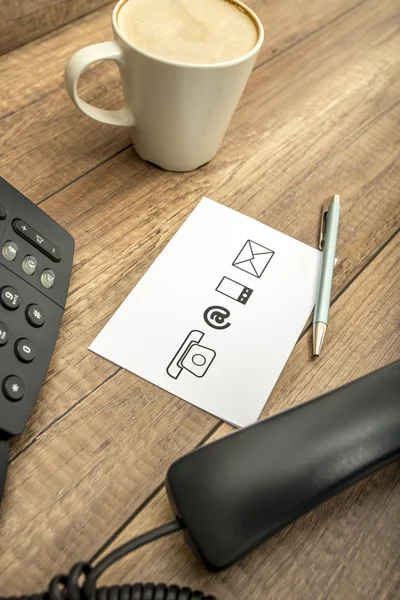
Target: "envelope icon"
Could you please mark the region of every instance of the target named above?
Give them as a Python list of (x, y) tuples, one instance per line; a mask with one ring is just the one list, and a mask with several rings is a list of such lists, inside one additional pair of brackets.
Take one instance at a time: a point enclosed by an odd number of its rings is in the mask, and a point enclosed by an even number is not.
[(248, 240), (232, 264), (237, 268), (242, 270), (258, 278), (260, 278), (268, 265), (275, 252), (251, 240)]

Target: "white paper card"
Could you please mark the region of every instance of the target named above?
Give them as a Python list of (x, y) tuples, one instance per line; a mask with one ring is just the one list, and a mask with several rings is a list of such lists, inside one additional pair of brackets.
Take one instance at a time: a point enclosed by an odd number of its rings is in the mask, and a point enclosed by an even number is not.
[(245, 426), (257, 420), (314, 306), (322, 255), (316, 250), (263, 224), (204, 197), (91, 345), (91, 350), (183, 399), (237, 426)]

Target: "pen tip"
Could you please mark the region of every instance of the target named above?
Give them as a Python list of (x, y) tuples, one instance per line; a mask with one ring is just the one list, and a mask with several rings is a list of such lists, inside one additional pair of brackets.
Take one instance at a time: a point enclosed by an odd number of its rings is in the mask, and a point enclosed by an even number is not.
[(324, 340), (327, 326), (324, 322), (315, 322), (313, 325), (313, 357), (317, 357), (320, 355)]
[(333, 203), (337, 203), (340, 204), (340, 196), (339, 194), (335, 194), (333, 198)]

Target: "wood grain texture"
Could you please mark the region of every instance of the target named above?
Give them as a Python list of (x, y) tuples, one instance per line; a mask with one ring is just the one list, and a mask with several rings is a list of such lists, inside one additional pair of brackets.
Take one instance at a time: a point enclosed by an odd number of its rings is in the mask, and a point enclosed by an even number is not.
[[(43, 96), (55, 91), (63, 86), (63, 72), (68, 59), (83, 46), (112, 39), (111, 15), (114, 4), (109, 4), (103, 8), (35, 42), (7, 54), (0, 60), (0, 80), (7, 83), (7, 94), (0, 96), (0, 118), (39, 100)], [(262, 0), (249, 0), (248, 4), (255, 10), (265, 24), (266, 38), (256, 64), (260, 64), (283, 52), (322, 27), (326, 26), (345, 12), (360, 4), (360, 0), (337, 0), (325, 6), (320, 0), (310, 0), (305, 3), (299, 3), (293, 0), (266, 2)], [(111, 102), (118, 79), (117, 71), (111, 71), (107, 62), (93, 69), (97, 72), (88, 83), (87, 88), (95, 87), (99, 89), (98, 100), (106, 106)], [(40, 77), (31, 78), (33, 69)]]
[[(0, 173), (34, 201), (42, 200), (131, 144), (128, 133), (123, 128), (115, 128), (92, 121), (77, 110), (68, 97), (63, 86), (63, 71), (68, 58), (85, 43), (94, 43), (108, 38), (112, 35), (110, 23), (110, 8), (106, 7), (99, 12), (82, 19), (82, 23), (71, 24), (60, 36), (47, 41), (35, 43), (34, 49), (24, 48), (11, 53), (3, 61), (0, 73), (1, 80), (7, 81), (8, 92), (0, 106), (0, 114), (12, 114), (0, 122)], [(342, 12), (348, 13), (354, 5), (350, 0), (338, 0), (326, 7), (326, 17), (319, 0), (314, 0), (316, 18), (310, 18), (309, 9), (298, 11), (298, 3), (293, 0), (282, 3), (275, 2), (271, 17), (270, 4), (260, 0), (254, 0), (253, 6), (267, 24), (272, 17), (277, 26), (268, 31), (267, 40), (259, 56), (258, 65), (264, 66), (262, 81), (265, 87), (265, 93), (275, 93), (273, 82), (266, 86), (267, 60), (292, 48), (290, 56), (297, 58), (297, 63), (301, 62), (301, 47), (296, 51), (298, 40), (307, 39), (309, 35), (335, 21)], [(81, 95), (88, 101), (109, 108), (117, 108), (122, 101), (116, 65), (108, 63), (95, 66), (82, 76)], [(286, 80), (279, 77), (276, 83), (287, 85)], [(30, 104), (18, 110), (19, 101)], [(40, 78), (32, 77), (33, 72), (43, 74)], [(391, 0), (390, 15), (394, 10), (394, 4)], [(54, 60), (48, 61), (49, 54)]]
[[(44, 67), (43, 50), (62, 53), (66, 44), (71, 51), (81, 46), (83, 31), (94, 41), (105, 39), (109, 21), (108, 6), (52, 35), (6, 55), (0, 77), (10, 77), (11, 96), (22, 99), (19, 109), (0, 121), (0, 173), (36, 201), (52, 196), (40, 206), (71, 231), (76, 240), (76, 256), (67, 310), (47, 380), (26, 431), (12, 446), (9, 482), (0, 517), (0, 594), (31, 591), (47, 584), (50, 575), (67, 568), (78, 558), (90, 558), (160, 485), (170, 462), (203, 441), (218, 424), (218, 420), (88, 352), (88, 345), (173, 235), (204, 193), (311, 245), (316, 243), (321, 200), (331, 193), (341, 192), (344, 204), (334, 291), (339, 306), (346, 296), (362, 323), (358, 346), (351, 356), (343, 351), (343, 335), (335, 335), (336, 351), (324, 354), (316, 369), (310, 362), (309, 334), (298, 344), (268, 404), (266, 414), (308, 398), (397, 358), (394, 288), (397, 242), (391, 241), (400, 224), (399, 187), (399, 10), (395, 0), (346, 1), (298, 3), (293, 0), (268, 3), (256, 0), (252, 4), (264, 19), (273, 16), (265, 49), (217, 158), (201, 170), (185, 174), (166, 173), (144, 163), (131, 150), (126, 133), (90, 121), (76, 110), (61, 87), (61, 58), (40, 78), (25, 66), (30, 52), (36, 64)], [(113, 103), (116, 78), (112, 72), (89, 71), (83, 82), (83, 93), (89, 101)], [(332, 543), (313, 565), (323, 564), (332, 599), (336, 583), (343, 598), (343, 575), (329, 568), (328, 559), (339, 561), (339, 545)], [(371, 287), (367, 286), (373, 265), (380, 267), (374, 288), (393, 309), (381, 314)], [(280, 579), (279, 566), (303, 551), (292, 544), (271, 569), (272, 582)], [(264, 598), (266, 570), (253, 584), (254, 597)], [(315, 575), (298, 556), (300, 577), (311, 580)], [(23, 85), (11, 76), (13, 60), (23, 69)], [(350, 563), (357, 564), (349, 542), (345, 541)], [(233, 593), (236, 581), (226, 578), (227, 593)], [(380, 568), (390, 578), (393, 566), (384, 567), (382, 560)], [(175, 573), (164, 562), (168, 581)], [(344, 326), (334, 310), (334, 320)], [(190, 570), (194, 561), (187, 554)]]
[(108, 3), (110, 0), (0, 0), (0, 54), (4, 53), (31, 40), (35, 39), (63, 25)]
[[(376, 600), (397, 600), (400, 583), (400, 555), (398, 538), (400, 490), (400, 469), (397, 463), (377, 473), (337, 496), (277, 534), (250, 555), (226, 571), (214, 575), (207, 572), (198, 562), (186, 545), (182, 534), (161, 541), (137, 552), (115, 565), (100, 581), (100, 585), (109, 585), (152, 581), (186, 585), (216, 596), (217, 600), (264, 600), (269, 597), (275, 600)], [(171, 511), (163, 489), (116, 540), (116, 546), (171, 519)]]
[[(215, 577), (208, 576), (199, 568), (181, 542), (173, 540), (120, 564), (108, 577), (109, 581), (132, 581), (138, 578), (185, 582), (214, 592), (221, 598), (263, 598), (262, 593), (271, 592), (274, 598), (285, 598), (295, 581), (297, 598), (320, 597), (353, 599), (391, 597), (375, 594), (376, 590), (394, 591), (400, 550), (398, 542), (400, 474), (398, 465), (389, 468), (341, 495), (277, 536), (253, 555), (225, 574)], [(114, 433), (110, 424), (117, 407), (113, 403), (108, 412), (94, 417), (104, 425), (100, 432), (94, 425), (74, 436), (74, 448), (69, 434), (61, 439), (55, 435), (51, 455), (43, 448), (38, 462), (33, 455), (30, 473), (16, 473), (14, 503), (23, 503), (33, 519), (31, 501), (18, 496), (24, 493), (19, 477), (28, 478), (31, 498), (37, 496), (43, 501), (36, 507), (45, 530), (26, 520), (23, 534), (11, 539), (9, 530), (2, 533), (10, 540), (2, 557), (3, 572), (0, 587), (0, 594), (11, 589), (21, 592), (45, 585), (48, 573), (69, 565), (67, 560), (61, 566), (53, 553), (68, 554), (73, 544), (74, 558), (86, 558), (84, 548), (90, 535), (93, 551), (103, 543), (102, 534), (108, 520), (116, 511), (116, 499), (123, 495), (128, 508), (134, 513), (137, 497), (142, 494), (139, 487), (128, 496), (129, 479), (137, 477), (137, 470), (145, 472), (152, 457), (140, 454), (141, 438), (150, 436), (151, 419), (141, 435), (134, 431), (135, 447), (130, 449), (130, 460), (124, 464), (124, 478), (117, 472), (108, 473), (109, 465), (103, 464), (94, 473), (87, 461), (91, 454), (102, 452)], [(399, 356), (398, 306), (399, 276), (397, 266), (400, 248), (400, 236), (396, 237), (366, 269), (333, 306), (328, 350), (317, 363), (309, 360), (309, 338), (305, 336), (297, 346), (264, 411), (264, 416), (278, 412), (390, 362)], [(114, 542), (118, 544), (127, 538), (171, 517), (161, 496)], [(85, 489), (86, 502), (90, 501), (85, 483), (96, 487), (97, 494), (104, 496), (104, 485), (110, 494), (108, 502), (93, 506), (89, 530), (83, 514), (76, 515), (73, 521), (68, 521), (70, 506)], [(161, 453), (166, 452), (171, 456), (171, 441), (180, 442), (179, 430), (169, 439), (151, 440), (153, 452), (159, 461)], [(54, 507), (44, 508), (49, 487), (48, 477), (59, 487)], [(79, 479), (68, 502), (67, 493), (75, 468), (79, 468)], [(53, 518), (55, 508), (60, 520), (68, 522), (68, 526), (62, 533)], [(130, 434), (125, 429), (120, 432), (123, 443), (129, 444)], [(227, 434), (232, 429), (224, 424), (218, 435)], [(75, 422), (69, 426), (68, 433), (78, 430)], [(79, 467), (74, 459), (77, 453), (80, 457)], [(20, 578), (21, 565), (24, 565), (24, 577)], [(117, 463), (121, 458), (120, 452), (113, 460)], [(343, 570), (343, 555), (348, 569)], [(38, 554), (38, 543), (44, 550)], [(41, 572), (45, 561), (47, 572)], [(35, 537), (35, 546), (29, 542)]]
[[(319, 69), (311, 63), (316, 40), (309, 40), (301, 49), (306, 61), (296, 61), (297, 52), (268, 65), (272, 82), (289, 69), (289, 77), (304, 65), (292, 94), (285, 88), (268, 100), (260, 101), (260, 90), (266, 87), (264, 78), (256, 72), (250, 91), (256, 99), (239, 110), (222, 149), (214, 161), (202, 170), (186, 174), (169, 174), (146, 165), (127, 150), (42, 204), (42, 208), (68, 228), (75, 237), (77, 251), (68, 304), (61, 336), (41, 398), (24, 434), (12, 448), (12, 457), (30, 443), (56, 419), (60, 418), (117, 370), (114, 366), (87, 351), (88, 345), (188, 215), (204, 193), (309, 244), (316, 243), (321, 198), (338, 189), (345, 199), (340, 244), (342, 256), (337, 268), (334, 293), (338, 293), (359, 271), (395, 231), (400, 219), (397, 187), (399, 179), (398, 148), (399, 107), (395, 104), (398, 85), (394, 70), (384, 77), (379, 44), (377, 61), (373, 48), (354, 69), (369, 74), (365, 85), (354, 85), (354, 98), (346, 87), (356, 78), (347, 64), (347, 79), (338, 85), (338, 74), (326, 61), (337, 59), (330, 46), (323, 48), (327, 60), (319, 60)], [(332, 27), (331, 38), (334, 48), (347, 32), (358, 45), (361, 35), (354, 22), (360, 16), (356, 14)], [(312, 102), (316, 110), (312, 127), (309, 117), (303, 125), (297, 115), (307, 115), (307, 108)], [(337, 88), (344, 91), (346, 101), (325, 105)], [(381, 84), (371, 91), (372, 76), (381, 77)], [(317, 42), (325, 45), (325, 32)], [(367, 18), (360, 27), (369, 27)], [(365, 110), (356, 109), (363, 101)], [(307, 93), (301, 94), (303, 83)], [(369, 73), (376, 62), (374, 74)]]
[[(222, 600), (269, 598), (276, 600), (303, 600), (316, 599), (355, 600), (397, 598), (400, 587), (400, 464), (396, 463), (380, 472), (371, 476), (327, 502), (282, 531), (250, 556), (223, 573), (211, 575), (198, 565), (180, 535), (155, 544), (121, 561), (101, 581), (107, 584), (141, 581), (167, 581), (202, 589)], [(325, 350), (318, 361), (309, 362), (309, 337), (303, 337), (272, 394), (264, 412), (265, 417), (289, 408), (397, 359), (400, 354), (400, 313), (398, 303), (400, 291), (400, 275), (398, 269), (400, 254), (400, 235), (398, 235), (363, 272), (334, 305), (330, 321), (329, 336)], [(137, 535), (172, 519), (164, 488), (133, 520), (113, 542), (107, 552)], [(225, 424), (212, 436), (211, 442), (233, 431), (229, 425)]]

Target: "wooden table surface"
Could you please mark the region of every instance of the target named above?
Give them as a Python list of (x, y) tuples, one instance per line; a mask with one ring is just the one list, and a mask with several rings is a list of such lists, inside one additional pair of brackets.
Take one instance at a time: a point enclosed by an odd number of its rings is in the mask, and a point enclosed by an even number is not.
[[(53, 574), (67, 571), (77, 560), (91, 560), (133, 536), (172, 519), (162, 481), (171, 462), (197, 446), (231, 432), (230, 426), (87, 351), (91, 342), (205, 194), (306, 243), (316, 246), (321, 202), (330, 194), (341, 193), (343, 204), (329, 337), (322, 357), (314, 363), (310, 357), (311, 327), (306, 327), (263, 412), (264, 418), (336, 387), (399, 358), (400, 154), (400, 13), (398, 0), (250, 0), (264, 23), (267, 37), (250, 81), (217, 157), (205, 167), (187, 174), (167, 173), (145, 163), (132, 150), (127, 131), (90, 121), (74, 107), (63, 88), (63, 70), (69, 56), (81, 46), (111, 38), (111, 5), (100, 1), (70, 2), (70, 13), (58, 14), (53, 2), (38, 0), (35, 17), (41, 26), (35, 40), (19, 45), (34, 35), (28, 30), (29, 16), (10, 17), (3, 49), (19, 46), (0, 57), (0, 174), (71, 232), (77, 244), (67, 309), (48, 375), (26, 430), (12, 443), (8, 481), (0, 515), (0, 596), (44, 590)], [(359, 483), (291, 525), (231, 569), (215, 576), (203, 571), (178, 534), (143, 550), (115, 565), (103, 582), (166, 581), (198, 587), (222, 600), (400, 599), (400, 467), (395, 463)], [(118, 106), (121, 96), (116, 67), (104, 63), (86, 71), (80, 91), (88, 100), (108, 108)], [(2, 14), (11, 3), (0, 2)]]

